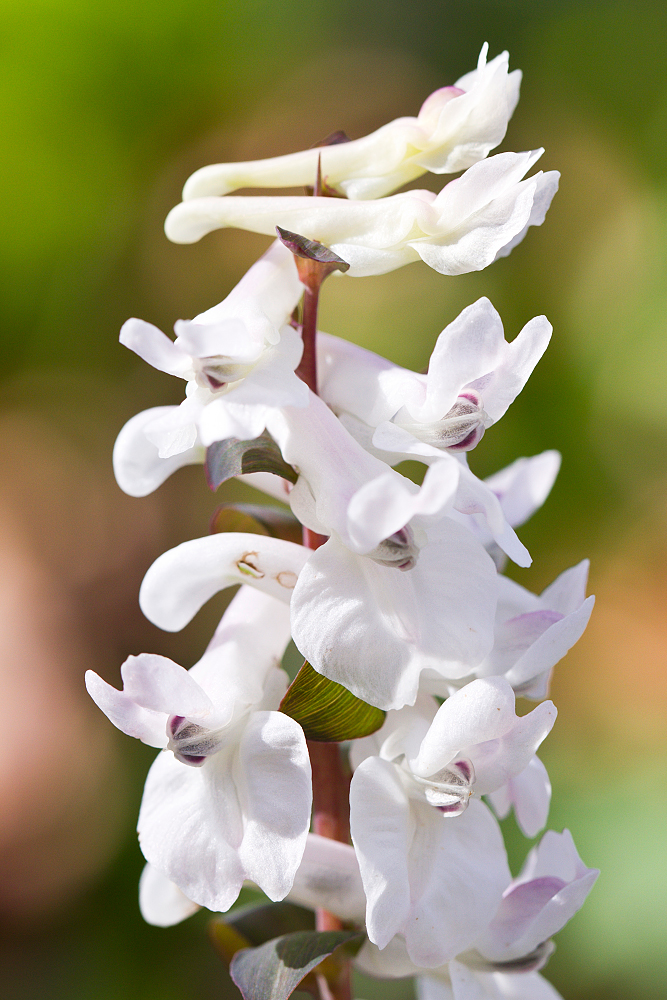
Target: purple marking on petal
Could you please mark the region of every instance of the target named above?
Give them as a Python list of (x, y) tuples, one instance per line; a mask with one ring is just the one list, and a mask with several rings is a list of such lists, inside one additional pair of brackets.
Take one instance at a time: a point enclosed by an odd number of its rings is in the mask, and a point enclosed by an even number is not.
[(180, 762), (190, 766), (201, 767), (206, 761), (208, 757), (204, 756), (188, 755), (186, 752), (174, 751), (174, 757)]
[(436, 806), (435, 808), (444, 815), (450, 817), (458, 816), (464, 812), (468, 805), (468, 798), (459, 802), (444, 806)]
[(172, 738), (174, 738), (177, 732), (185, 720), (185, 717), (174, 715), (169, 718), (167, 724), (167, 729), (168, 735)]
[(477, 407), (481, 408), (481, 398), (475, 390), (471, 389), (467, 389), (458, 394), (458, 399), (464, 398), (470, 401)]
[(460, 442), (449, 447), (449, 450), (460, 451), (468, 451), (473, 449), (477, 445), (484, 435), (485, 429), (481, 424), (472, 431)]
[(472, 784), (475, 779), (473, 764), (468, 759), (460, 759), (462, 760), (455, 761), (451, 764), (449, 766), (458, 770), (467, 784)]

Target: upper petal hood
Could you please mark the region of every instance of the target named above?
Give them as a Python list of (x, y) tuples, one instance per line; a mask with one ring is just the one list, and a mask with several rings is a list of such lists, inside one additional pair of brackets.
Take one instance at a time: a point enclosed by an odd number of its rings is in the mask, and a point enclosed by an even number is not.
[(313, 184), (320, 155), (323, 175), (327, 184), (342, 191), (350, 198), (379, 198), (429, 170), (438, 173), (458, 172), (484, 157), (502, 140), (510, 117), (517, 103), (521, 75), (518, 70), (508, 74), (508, 53), (504, 52), (486, 64), (487, 47), (482, 48), (477, 68), (458, 80), (453, 87), (444, 87), (428, 96), (417, 117), (398, 118), (369, 135), (355, 140), (263, 160), (211, 165), (198, 170), (185, 184), (183, 200), (226, 194), (243, 187), (289, 187)]

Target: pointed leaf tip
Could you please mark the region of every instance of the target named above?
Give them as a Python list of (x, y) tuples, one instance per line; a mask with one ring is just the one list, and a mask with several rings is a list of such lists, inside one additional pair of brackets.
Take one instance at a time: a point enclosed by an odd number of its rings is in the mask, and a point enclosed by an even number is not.
[(323, 244), (287, 230), (276, 225), (277, 235), (281, 241), (295, 256), (327, 265), (327, 273), (333, 270), (347, 271), (350, 265)]
[(287, 1000), (306, 976), (311, 971), (340, 946), (355, 939), (362, 940), (364, 935), (357, 931), (300, 931), (279, 937), (258, 947), (245, 949), (236, 953), (230, 967), (230, 974), (245, 1000)]
[(322, 742), (340, 742), (370, 735), (382, 726), (386, 713), (358, 698), (342, 685), (327, 678), (315, 671), (309, 663), (305, 662), (281, 702), (280, 711), (297, 721), (304, 731), (306, 739)]

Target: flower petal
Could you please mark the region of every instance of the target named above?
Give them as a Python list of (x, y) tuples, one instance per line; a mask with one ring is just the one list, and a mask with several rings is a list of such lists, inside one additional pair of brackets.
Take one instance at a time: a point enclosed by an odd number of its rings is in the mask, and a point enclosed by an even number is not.
[(164, 927), (172, 926), (179, 923), (197, 911), (200, 907), (187, 898), (176, 885), (159, 872), (148, 863), (144, 868), (139, 883), (139, 903), (142, 916), (146, 922), (155, 926)]
[(361, 763), (354, 773), (350, 788), (350, 818), (351, 832), (367, 900), (366, 921), (369, 939), (381, 949), (402, 929), (410, 914), (411, 896), (408, 850), (414, 831), (409, 802), (395, 766), (377, 757), (370, 757)]
[(415, 832), (409, 850), (411, 905), (410, 917), (404, 929), (408, 954), (417, 966), (435, 968), (471, 946), (497, 910), (509, 873), (502, 837), (497, 822), (485, 805), (474, 798), (464, 813), (452, 819), (446, 819), (435, 808), (415, 802)]
[(148, 495), (164, 482), (175, 470), (187, 465), (204, 463), (205, 453), (203, 446), (196, 443), (192, 446), (167, 458), (160, 458), (159, 447), (147, 437), (146, 431), (155, 421), (180, 408), (165, 406), (151, 408), (132, 417), (123, 427), (116, 440), (113, 453), (113, 464), (115, 477), (121, 489), (130, 496), (141, 497)]
[(209, 536), (185, 542), (161, 555), (148, 570), (140, 589), (140, 605), (148, 620), (168, 631), (177, 631), (185, 626), (204, 603), (218, 591), (234, 584), (246, 583), (288, 604), (300, 571), (310, 555), (309, 549), (283, 540), (243, 533), (229, 533)]
[(233, 746), (210, 757), (202, 767), (190, 767), (177, 761), (172, 754), (160, 754), (152, 766), (147, 777), (138, 823), (140, 844), (146, 860), (171, 881), (191, 900), (214, 911), (226, 911), (236, 899), (246, 876), (237, 851), (243, 835), (242, 814), (232, 773), (234, 750)]
[(297, 871), (288, 899), (312, 909), (323, 908), (346, 921), (364, 922), (366, 900), (355, 850), (352, 846), (310, 833), (307, 838), (302, 861)]
[(312, 797), (310, 761), (303, 730), (294, 720), (279, 712), (257, 712), (252, 715), (240, 741), (238, 753), (238, 768), (243, 777), (237, 780), (237, 789), (243, 816), (243, 837), (237, 851), (246, 877), (252, 880), (274, 901), (284, 898), (290, 890), (304, 851), (310, 820)]
[(140, 319), (133, 318), (126, 321), (121, 329), (120, 336), (120, 343), (132, 350), (150, 365), (169, 374), (186, 378), (191, 370), (191, 358), (158, 328)]

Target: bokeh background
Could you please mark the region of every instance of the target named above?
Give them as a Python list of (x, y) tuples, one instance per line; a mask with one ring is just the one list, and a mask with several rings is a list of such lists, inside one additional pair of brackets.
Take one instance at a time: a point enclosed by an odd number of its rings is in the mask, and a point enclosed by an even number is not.
[[(547, 148), (541, 166), (562, 170), (562, 186), (545, 223), (505, 260), (480, 273), (447, 279), (417, 263), (385, 277), (331, 280), (325, 288), (320, 326), (421, 370), (439, 331), (466, 305), (485, 293), (499, 309), (511, 338), (533, 314), (546, 313), (555, 326), (553, 342), (523, 394), (472, 455), (474, 470), (485, 475), (521, 456), (556, 447), (564, 453), (563, 469), (549, 502), (520, 533), (536, 559), (531, 569), (512, 573), (537, 592), (559, 572), (589, 555), (598, 603), (586, 637), (557, 669), (552, 690), (561, 716), (542, 753), (555, 785), (550, 826), (571, 828), (584, 861), (603, 873), (585, 908), (561, 935), (546, 974), (569, 1000), (652, 1000), (666, 995), (667, 819), (665, 717), (667, 710), (667, 84), (664, 55), (667, 11), (662, 3), (497, 0), (418, 2), (219, 0), (1, 0), (2, 176), (0, 458), (0, 672), (2, 715), (0, 765), (0, 898), (2, 995), (10, 1000), (214, 999), (233, 995), (224, 970), (207, 942), (204, 913), (169, 931), (147, 927), (137, 913), (136, 886), (142, 863), (133, 828), (150, 750), (121, 736), (85, 698), (82, 673), (89, 666), (116, 683), (119, 663), (131, 652), (159, 651), (189, 666), (202, 652), (222, 604), (213, 602), (183, 634), (163, 635), (142, 619), (135, 599), (144, 570), (164, 548), (205, 533), (216, 503), (199, 469), (183, 469), (150, 498), (132, 500), (116, 488), (109, 463), (114, 437), (126, 419), (147, 406), (180, 401), (181, 385), (145, 365), (116, 342), (121, 322), (134, 314), (167, 329), (222, 299), (269, 241), (226, 230), (187, 248), (167, 244), (161, 223), (191, 171), (208, 162), (278, 154), (311, 145), (339, 127), (355, 138), (399, 115), (415, 114), (426, 95), (474, 67), (483, 40), (525, 71), (522, 98), (502, 149)], [(356, 995), (399, 999), (412, 996), (408, 983), (376, 986), (363, 981)], [(510, 822), (505, 825), (515, 868), (529, 847)]]

